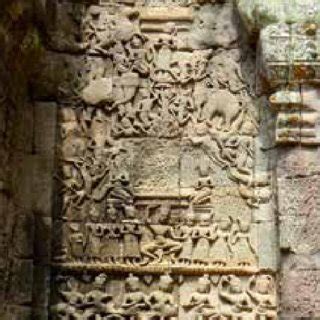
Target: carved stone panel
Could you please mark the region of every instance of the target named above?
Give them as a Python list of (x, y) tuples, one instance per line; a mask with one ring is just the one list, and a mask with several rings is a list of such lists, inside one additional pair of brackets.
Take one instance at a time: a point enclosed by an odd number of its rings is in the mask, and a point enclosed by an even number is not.
[[(58, 67), (48, 71), (49, 79), (47, 96), (56, 96), (59, 103), (59, 143), (57, 149), (57, 208), (54, 221), (53, 265), (58, 274), (52, 301), (52, 315), (58, 319), (101, 319), (214, 319), (218, 318), (257, 319), (275, 319), (277, 311), (275, 289), (276, 258), (271, 249), (276, 242), (274, 218), (258, 219), (272, 202), (271, 174), (263, 164), (267, 159), (259, 147), (263, 133), (259, 129), (261, 100), (254, 91), (255, 82), (249, 70), (254, 70), (254, 57), (247, 54), (248, 47), (245, 37), (241, 40), (240, 26), (230, 1), (117, 1), (91, 5), (76, 5), (69, 15), (70, 4), (58, 3), (56, 18), (65, 14), (70, 21), (54, 27), (49, 34), (53, 50), (64, 53), (52, 53), (52, 65)], [(65, 32), (73, 39), (65, 38), (72, 47), (66, 47), (61, 38)], [(60, 75), (55, 73), (64, 65)], [(76, 18), (81, 13), (83, 19)]]
[(159, 276), (130, 274), (125, 277), (115, 277), (105, 273), (78, 276), (73, 274), (58, 274), (55, 279), (55, 283), (51, 311), (54, 319), (69, 319), (69, 317), (89, 319), (99, 316), (103, 319), (135, 319), (140, 320), (163, 319), (222, 319), (226, 318), (249, 319), (276, 319), (277, 305), (275, 293), (275, 280), (271, 275), (261, 274), (249, 277), (237, 276), (233, 274), (218, 276), (210, 276), (206, 274), (198, 278), (192, 277), (180, 277), (164, 274)]

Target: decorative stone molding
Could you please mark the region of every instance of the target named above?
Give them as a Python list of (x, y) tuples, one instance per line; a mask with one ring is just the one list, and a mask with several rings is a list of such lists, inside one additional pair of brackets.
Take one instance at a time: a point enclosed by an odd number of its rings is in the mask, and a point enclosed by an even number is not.
[(279, 244), (282, 255), (281, 260), (281, 318), (287, 318), (305, 317), (315, 319), (319, 317), (320, 304), (319, 299), (319, 276), (320, 266), (318, 258), (319, 250), (319, 177), (320, 113), (320, 58), (319, 54), (320, 36), (319, 24), (320, 20), (320, 2), (315, 0), (305, 1), (253, 1), (239, 0), (237, 4), (248, 30), (259, 35), (258, 50), (258, 59), (259, 77), (269, 95), (269, 107), (275, 115), (275, 142), (277, 146), (277, 162), (275, 170), (277, 185), (277, 203), (279, 215)]
[(319, 119), (318, 92), (317, 87), (320, 81), (320, 58), (319, 54), (320, 34), (318, 24), (320, 19), (319, 12), (320, 3), (316, 1), (258, 1), (244, 1), (238, 0), (239, 10), (244, 19), (249, 30), (259, 32), (259, 75), (269, 86), (274, 93), (270, 97), (270, 106), (276, 114), (276, 143), (283, 144), (320, 145)]

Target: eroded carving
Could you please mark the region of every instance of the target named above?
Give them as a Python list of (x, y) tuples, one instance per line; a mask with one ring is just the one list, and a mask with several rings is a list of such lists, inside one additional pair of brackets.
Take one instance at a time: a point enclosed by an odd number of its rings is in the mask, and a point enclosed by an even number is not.
[[(272, 276), (260, 274), (260, 251), (263, 247), (257, 235), (261, 227), (253, 218), (252, 212), (266, 206), (272, 197), (269, 173), (256, 168), (259, 140), (259, 120), (253, 80), (246, 74), (254, 64), (237, 42), (240, 34), (230, 1), (122, 1), (106, 1), (99, 5), (89, 5), (85, 8), (80, 41), (86, 59), (74, 90), (66, 90), (60, 97), (60, 140), (58, 148), (59, 171), (57, 177), (61, 197), (60, 210), (56, 218), (61, 228), (64, 240), (54, 246), (54, 266), (61, 269), (66, 277), (57, 287), (53, 300), (52, 312), (57, 319), (81, 318), (139, 320), (172, 319), (276, 319), (276, 308), (274, 280)], [(99, 272), (110, 272), (110, 276), (98, 275)]]
[[(268, 275), (259, 275), (251, 277), (238, 277), (234, 275), (210, 278), (207, 274), (199, 278), (185, 277), (180, 290), (178, 286), (178, 278), (167, 274), (159, 277), (151, 276), (151, 282), (145, 283), (141, 277), (131, 274), (126, 279), (118, 278), (111, 280), (104, 273), (96, 276), (78, 277), (69, 277), (61, 276), (57, 278), (55, 296), (56, 303), (52, 308), (55, 319), (68, 319), (67, 316), (90, 318), (90, 316), (101, 317), (105, 319), (153, 319), (157, 318), (180, 319), (187, 317), (191, 319), (210, 319), (226, 317), (236, 317), (240, 319), (246, 319), (249, 315), (258, 319), (270, 318), (276, 319), (275, 283), (273, 278)], [(182, 309), (178, 308), (177, 300), (179, 295), (184, 296), (182, 290), (191, 285), (197, 288), (185, 297), (182, 303)]]

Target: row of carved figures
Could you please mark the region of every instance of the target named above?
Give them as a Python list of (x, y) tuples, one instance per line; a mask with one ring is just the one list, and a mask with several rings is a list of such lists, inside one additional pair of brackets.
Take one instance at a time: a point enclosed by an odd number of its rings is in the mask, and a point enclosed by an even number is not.
[[(233, 275), (222, 276), (213, 282), (207, 274), (203, 276), (196, 282), (192, 282), (189, 295), (183, 297), (183, 282), (179, 288), (175, 280), (168, 274), (160, 276), (156, 288), (148, 289), (143, 285), (140, 278), (131, 274), (126, 278), (123, 286), (122, 281), (108, 287), (108, 277), (104, 274), (97, 275), (85, 293), (77, 281), (59, 281), (57, 293), (58, 302), (51, 307), (54, 318), (58, 320), (81, 319), (85, 320), (96, 319), (123, 320), (188, 319), (193, 320), (234, 319), (238, 320), (247, 319), (271, 320), (276, 319), (276, 302), (274, 278), (268, 275), (257, 275), (245, 280)], [(119, 288), (122, 293), (119, 295)], [(117, 294), (112, 293), (117, 290)]]
[(186, 224), (177, 226), (161, 225), (144, 225), (133, 221), (121, 224), (93, 223), (87, 223), (83, 225), (75, 223), (68, 224), (69, 232), (68, 236), (69, 242), (65, 249), (66, 251), (70, 250), (70, 258), (77, 260), (90, 262), (104, 262), (114, 264), (131, 264), (142, 265), (166, 262), (185, 265), (197, 264), (201, 265), (232, 266), (252, 266), (256, 264), (257, 258), (250, 234), (250, 223), (238, 220), (234, 221), (230, 218), (214, 223), (210, 223), (211, 215), (202, 215), (199, 225), (194, 225), (191, 215)]

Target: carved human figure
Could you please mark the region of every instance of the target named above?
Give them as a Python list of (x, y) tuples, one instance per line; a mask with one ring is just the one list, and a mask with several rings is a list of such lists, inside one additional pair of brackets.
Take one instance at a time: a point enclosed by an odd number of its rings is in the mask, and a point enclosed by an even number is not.
[(182, 244), (182, 249), (179, 255), (178, 262), (185, 265), (190, 265), (192, 261), (193, 248), (194, 246), (192, 235), (195, 222), (196, 218), (194, 213), (192, 209), (191, 210), (190, 208), (185, 217), (185, 224), (182, 225), (177, 228), (174, 233), (174, 239), (181, 241), (183, 241)]
[(130, 119), (134, 116), (134, 111), (132, 101), (138, 89), (139, 81), (140, 83), (139, 76), (137, 73), (131, 71), (126, 64), (126, 57), (121, 53), (120, 57), (124, 62), (117, 64), (117, 70), (119, 75), (115, 84), (114, 89), (114, 102), (111, 109), (122, 107), (124, 110), (126, 117)]
[(79, 287), (77, 283), (74, 278), (68, 278), (66, 282), (61, 282), (58, 286), (57, 290), (59, 294), (63, 301), (56, 304), (51, 307), (52, 314), (55, 320), (68, 320), (72, 318), (76, 320), (80, 320), (84, 318), (82, 318), (82, 311), (84, 304), (84, 295), (80, 292)]
[(77, 197), (77, 201), (78, 205), (83, 204), (84, 200), (92, 198), (95, 194), (95, 188), (103, 179), (107, 174), (109, 170), (108, 166), (103, 165), (96, 159), (90, 156), (85, 158), (73, 159), (73, 164), (77, 169), (81, 177), (82, 184), (80, 190), (75, 191)]
[(254, 139), (258, 134), (258, 126), (255, 120), (253, 119), (246, 119), (243, 123), (240, 131), (241, 133), (241, 139), (239, 145), (238, 165), (239, 171), (241, 167), (249, 168), (252, 171), (253, 164), (252, 164), (254, 156)]
[(153, 118), (151, 114), (156, 98), (152, 96), (151, 91), (150, 89), (146, 88), (142, 88), (139, 90), (140, 98), (137, 104), (137, 117), (140, 121), (142, 124), (142, 126), (147, 133), (151, 127)]
[(203, 277), (199, 278), (196, 290), (196, 292), (192, 293), (187, 302), (182, 306), (192, 312), (196, 314), (196, 319), (199, 320), (211, 319), (212, 316), (217, 316), (217, 309), (216, 302), (214, 299), (214, 295), (210, 293), (210, 289), (211, 283), (208, 275), (204, 275)]
[(210, 249), (210, 259), (212, 263), (218, 266), (226, 266), (230, 262), (231, 254), (230, 238), (231, 234), (232, 220), (229, 216), (228, 218), (222, 220), (218, 222), (216, 233), (212, 245)]
[(115, 224), (105, 224), (104, 233), (104, 241), (103, 245), (101, 249), (101, 255), (103, 260), (109, 263), (115, 264), (116, 263), (120, 263), (122, 259), (121, 248), (121, 242), (122, 238), (121, 229), (121, 225)]
[(143, 231), (141, 225), (137, 222), (133, 221), (133, 222), (128, 221), (127, 223), (123, 223), (122, 226), (121, 231), (123, 239), (123, 252), (124, 262), (127, 263), (137, 263), (141, 261), (140, 240)]
[(195, 128), (196, 136), (188, 138), (194, 146), (200, 147), (201, 149), (205, 150), (206, 154), (208, 155), (209, 159), (218, 165), (223, 168), (227, 167), (230, 164), (222, 158), (221, 153), (223, 147), (224, 133), (222, 138), (220, 132), (211, 128), (210, 131), (205, 122), (201, 123), (196, 123)]
[(224, 315), (232, 319), (237, 320), (243, 319), (243, 314), (247, 313), (252, 311), (253, 307), (249, 296), (244, 289), (241, 279), (236, 276), (232, 275), (222, 276), (218, 288), (218, 293), (220, 298), (223, 302), (227, 302), (230, 306), (230, 309), (223, 310)]
[(155, 315), (165, 317), (169, 317), (176, 316), (178, 312), (178, 305), (174, 301), (174, 297), (172, 293), (173, 289), (173, 280), (170, 275), (161, 275), (159, 281), (159, 289), (152, 292), (147, 299), (147, 302), (150, 307), (151, 312)]
[[(148, 228), (152, 233), (154, 237), (152, 241), (146, 242), (141, 243), (141, 252), (144, 256), (148, 258), (154, 263), (158, 263), (163, 262), (163, 258), (166, 256), (170, 256), (171, 260), (175, 260), (178, 253), (181, 251), (182, 245), (178, 240), (174, 240), (174, 235), (172, 226), (161, 224), (157, 224), (153, 225), (149, 225)], [(163, 223), (167, 221), (171, 211), (171, 205), (161, 205), (159, 215), (159, 223)]]
[(93, 260), (93, 261), (97, 261), (101, 260), (101, 248), (104, 235), (104, 225), (100, 223), (96, 223), (88, 222), (85, 227), (86, 227), (86, 247), (85, 249), (86, 253), (86, 257)]
[(124, 295), (123, 294), (123, 299), (120, 307), (122, 311), (122, 313), (126, 315), (130, 315), (134, 316), (140, 312), (144, 311), (148, 309), (147, 298), (147, 296), (141, 291), (139, 278), (131, 274), (126, 278), (125, 283), (125, 287), (126, 291)]
[(201, 154), (199, 158), (199, 162), (195, 169), (198, 171), (199, 176), (197, 185), (195, 186), (195, 190), (196, 192), (191, 202), (195, 205), (203, 204), (211, 201), (212, 191), (214, 187), (214, 185), (212, 179), (210, 175), (210, 160), (207, 155), (208, 154)]
[(207, 77), (208, 73), (208, 64), (210, 57), (212, 54), (212, 49), (207, 49), (209, 50), (195, 50), (193, 53), (193, 59), (192, 57), (193, 67), (192, 69), (193, 73), (193, 77), (194, 81), (199, 82), (203, 80)]
[(111, 19), (111, 16), (107, 16), (103, 14), (102, 10), (97, 6), (91, 6), (88, 12), (87, 16), (84, 20), (84, 34), (86, 41), (87, 46), (90, 48), (90, 52), (94, 53), (98, 52), (104, 54), (108, 53), (107, 49), (112, 45), (113, 41), (113, 26), (114, 20)]
[(70, 253), (71, 257), (77, 260), (81, 260), (82, 259), (84, 255), (85, 237), (81, 229), (81, 225), (78, 223), (70, 223), (69, 226), (69, 230), (70, 232), (69, 237), (69, 241)]
[(146, 76), (149, 72), (149, 66), (146, 59), (146, 50), (144, 47), (144, 45), (147, 40), (146, 36), (140, 33), (135, 33), (129, 42), (127, 43), (126, 48), (128, 50), (129, 54), (129, 58), (132, 62), (132, 70), (137, 72), (141, 75)]
[(232, 234), (230, 242), (232, 246), (231, 250), (232, 250), (233, 257), (234, 263), (240, 266), (249, 266), (254, 265), (257, 261), (256, 253), (251, 243), (250, 234), (250, 223), (243, 220), (238, 219), (236, 220), (238, 228)]
[(256, 275), (258, 276), (253, 276), (249, 279), (247, 292), (253, 301), (256, 307), (257, 320), (274, 320), (278, 317), (276, 312), (277, 308), (275, 290), (275, 286), (274, 279), (269, 275)]
[(171, 226), (161, 225), (150, 225), (149, 227), (152, 232), (154, 236), (154, 240), (148, 243), (144, 243), (141, 247), (141, 253), (145, 256), (149, 258), (154, 263), (158, 263), (163, 262), (164, 257), (170, 256), (172, 260), (175, 260), (177, 255), (180, 251), (182, 247), (181, 243), (179, 241), (173, 240), (174, 234), (173, 236), (173, 231)]
[(127, 205), (131, 205), (134, 197), (132, 187), (131, 187), (129, 178), (128, 174), (125, 170), (124, 172), (111, 178), (111, 184), (108, 190), (107, 199), (107, 203), (111, 204), (112, 203), (114, 207), (120, 207), (124, 210), (124, 206)]
[(106, 211), (105, 215), (107, 220), (110, 221), (114, 222), (118, 220), (119, 220), (119, 209), (118, 211), (114, 203), (110, 201), (110, 202), (107, 203), (106, 207)]
[(113, 295), (106, 292), (106, 287), (107, 277), (105, 274), (101, 274), (96, 276), (94, 280), (92, 290), (85, 294), (84, 299), (85, 304), (84, 319), (90, 319), (96, 316), (104, 316), (108, 314), (116, 312), (115, 307), (113, 301)]
[(167, 22), (163, 29), (163, 34), (155, 41), (154, 45), (155, 49), (158, 49), (158, 54), (154, 62), (155, 68), (159, 70), (167, 71), (170, 70), (171, 65), (172, 61), (172, 52), (177, 46), (177, 38), (176, 40), (177, 32), (177, 28), (174, 22)]
[(209, 255), (210, 243), (213, 238), (213, 231), (210, 225), (211, 220), (212, 216), (210, 213), (204, 213), (199, 216), (199, 223), (194, 228), (192, 235), (192, 237), (195, 242), (194, 248), (192, 256), (193, 263), (203, 264), (205, 265), (209, 264)]
[(186, 87), (181, 87), (179, 93), (169, 106), (169, 110), (180, 126), (184, 125), (191, 119), (191, 115), (194, 110), (194, 105), (193, 100), (191, 96), (191, 90), (193, 89)]

